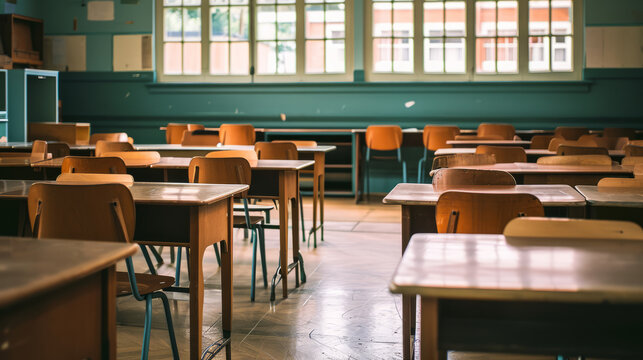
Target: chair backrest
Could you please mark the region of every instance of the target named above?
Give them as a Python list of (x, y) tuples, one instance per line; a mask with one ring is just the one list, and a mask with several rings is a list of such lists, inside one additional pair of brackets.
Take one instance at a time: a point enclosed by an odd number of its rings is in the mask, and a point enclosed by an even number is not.
[(458, 166), (481, 165), (492, 165), (496, 163), (494, 155), (490, 154), (454, 154), (450, 155), (442, 155), (434, 157), (432, 166), (432, 170), (436, 170), (442, 168), (446, 168)]
[(281, 143), (267, 142), (256, 142), (255, 145), (255, 150), (259, 160), (298, 160), (298, 155), (297, 148), (295, 144), (288, 142)]
[(220, 142), (224, 145), (253, 145), (256, 141), (255, 128), (250, 124), (222, 124), (219, 129)]
[(255, 163), (256, 164), (258, 159), (257, 154), (254, 150), (222, 150), (220, 151), (214, 151), (207, 154), (206, 155), (207, 158), (245, 158), (253, 167)]
[(524, 148), (516, 146), (499, 146), (479, 145), (476, 149), (476, 154), (491, 154), (495, 155), (495, 159), (496, 163), (506, 163), (523, 162), (527, 162), (527, 157)]
[(613, 240), (643, 240), (643, 229), (635, 223), (626, 221), (577, 219), (534, 217), (522, 217), (511, 220), (506, 226), (503, 233), (509, 242), (511, 238), (569, 239), (586, 240), (598, 239)]
[(180, 143), (184, 146), (217, 146), (220, 141), (220, 137), (218, 133), (214, 131), (201, 130), (197, 130), (191, 131), (183, 131), (183, 135)]
[(560, 137), (556, 137), (552, 138), (548, 146), (548, 150), (551, 151), (556, 152), (559, 146), (564, 145), (577, 146), (581, 146), (577, 140), (565, 140), (564, 138)]
[(372, 125), (367, 127), (365, 138), (367, 147), (374, 150), (383, 151), (387, 151), (396, 150), (400, 148), (402, 144), (403, 136), (402, 129), (396, 125)]
[(626, 137), (629, 139), (635, 139), (636, 137), (636, 130), (632, 128), (605, 128), (603, 132), (603, 137)]
[(121, 158), (115, 157), (96, 157), (74, 156), (68, 156), (63, 159), (61, 169), (61, 173), (86, 173), (109, 174), (127, 174), (127, 169), (125, 163)]
[(511, 194), (483, 193), (475, 193), (452, 191), (448, 191), (441, 194), (436, 205), (436, 225), (439, 233), (461, 233), (484, 234), (501, 234), (506, 225), (511, 219), (521, 216), (544, 216), (544, 208), (538, 198), (531, 194), (515, 193)]
[(436, 172), (433, 176), (432, 182), (433, 186), (440, 187), (458, 186), (479, 185), (500, 185), (515, 186), (516, 182), (513, 176), (509, 173), (504, 171), (494, 170), (462, 169), (452, 169), (444, 168), (436, 171)]
[(530, 149), (548, 149), (549, 145), (551, 141), (554, 137), (553, 135), (534, 135), (531, 139)]
[(626, 187), (639, 188), (643, 188), (643, 178), (602, 178), (597, 185), (599, 188), (616, 187)]
[(424, 127), (423, 134), (423, 143), (426, 149), (433, 151), (435, 151), (441, 148), (450, 148), (453, 146), (446, 143), (450, 140), (455, 140), (455, 137), (460, 134), (460, 129), (456, 126), (448, 126), (428, 125)]
[(477, 129), (477, 136), (483, 138), (496, 138), (499, 140), (512, 140), (515, 135), (515, 127), (510, 124), (501, 124), (481, 123)]
[(643, 156), (625, 156), (621, 162), (621, 165), (631, 166), (634, 165), (643, 164)]
[(70, 154), (70, 148), (68, 144), (64, 142), (48, 142), (47, 145), (47, 152), (52, 155), (52, 158), (59, 158), (63, 157), (71, 155)]
[(564, 145), (560, 145), (557, 149), (557, 155), (561, 156), (580, 155), (609, 155), (608, 149), (603, 147), (594, 147), (578, 146)]
[(48, 158), (48, 145), (46, 141), (40, 140), (35, 140), (32, 145), (32, 149), (31, 153), (30, 158), (32, 162), (44, 160)]
[(100, 155), (103, 157), (117, 157), (122, 159), (127, 166), (146, 166), (160, 162), (160, 154), (155, 151), (125, 151), (123, 152), (106, 152)]
[[(246, 159), (234, 157), (228, 158), (217, 158), (195, 157), (190, 161), (188, 174), (190, 183), (232, 184), (242, 184), (251, 185), (251, 168), (249, 163)], [(240, 197), (245, 197), (248, 192), (243, 192)]]
[(187, 124), (187, 131), (204, 130), (205, 130), (205, 126), (201, 124)]
[(635, 156), (643, 156), (643, 146), (640, 146), (628, 144), (623, 148), (626, 157)]
[(166, 144), (180, 144), (183, 136), (183, 132), (188, 129), (188, 124), (170, 123), (166, 127)]
[(96, 144), (99, 140), (114, 142), (126, 142), (128, 141), (128, 137), (127, 133), (123, 132), (118, 132), (120, 133), (95, 133), (91, 135), (90, 140), (90, 144)]
[(84, 173), (62, 173), (56, 178), (56, 182), (61, 183), (89, 183), (93, 184), (112, 183), (120, 183), (128, 186), (132, 185), (134, 181), (133, 176), (126, 174), (106, 174)]
[(607, 166), (612, 165), (612, 161), (610, 157), (606, 155), (571, 155), (567, 156), (551, 156), (541, 157), (537, 159), (537, 164), (544, 165), (584, 165)]
[(598, 136), (597, 134), (584, 134), (586, 135), (582, 135), (576, 140), (578, 146), (595, 147), (599, 146), (597, 141), (595, 140), (599, 137)]
[(560, 137), (566, 140), (578, 140), (582, 135), (589, 134), (589, 130), (585, 127), (578, 127), (558, 126), (554, 131), (554, 137)]
[(274, 140), (271, 142), (276, 143), (292, 143), (296, 145), (296, 147), (314, 147), (318, 146), (317, 142), (316, 141), (308, 140)]
[(601, 147), (611, 150), (622, 149), (628, 142), (630, 140), (626, 137), (596, 137), (592, 139), (596, 146)]
[(127, 142), (114, 142), (108, 141), (100, 140), (96, 143), (95, 152), (95, 156), (100, 157), (103, 153), (112, 152), (135, 151), (134, 147), (131, 143)]
[(70, 184), (36, 183), (31, 186), (28, 197), (28, 210), (34, 236), (40, 238), (51, 238), (130, 242), (133, 238), (135, 226), (135, 212), (134, 201), (128, 188), (121, 184)]

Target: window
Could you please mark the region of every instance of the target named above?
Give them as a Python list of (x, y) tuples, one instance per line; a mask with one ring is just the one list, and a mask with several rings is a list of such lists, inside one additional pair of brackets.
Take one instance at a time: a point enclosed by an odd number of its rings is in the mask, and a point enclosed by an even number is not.
[(410, 80), (414, 81), (429, 80), (480, 80), (484, 81), (505, 80), (580, 80), (582, 63), (582, 0), (368, 0), (366, 14), (365, 65), (367, 80)]
[(262, 81), (335, 81), (352, 79), (352, 21), (345, 21), (352, 17), (352, 0), (157, 0), (157, 33), (156, 40), (158, 76), (161, 81), (202, 81), (239, 82)]

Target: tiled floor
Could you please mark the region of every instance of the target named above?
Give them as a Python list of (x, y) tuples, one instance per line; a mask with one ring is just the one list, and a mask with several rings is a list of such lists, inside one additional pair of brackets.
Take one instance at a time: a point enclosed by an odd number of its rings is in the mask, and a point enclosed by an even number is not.
[[(367, 204), (355, 205), (351, 199), (327, 198), (326, 203), (326, 219), (325, 242), (318, 242), (318, 248), (302, 246), (308, 281), (298, 289), (294, 289), (294, 274), (291, 274), (289, 284), (291, 290), (287, 299), (282, 299), (277, 291), (277, 301), (271, 304), (269, 300), (269, 290), (262, 287), (259, 270), (255, 303), (249, 301), (250, 279), (251, 243), (242, 239), (244, 233), (238, 229), (234, 245), (234, 306), (232, 339), (233, 359), (401, 359), (401, 297), (388, 292), (388, 283), (400, 256), (400, 209), (396, 206), (386, 206), (375, 200)], [(144, 313), (144, 305), (128, 297), (118, 300), (118, 359), (135, 359), (139, 357)], [(220, 274), (213, 251), (207, 250), (204, 262), (206, 284), (204, 318), (204, 345), (218, 339), (221, 334)], [(170, 293), (171, 305), (181, 358), (188, 358), (188, 309), (187, 294)], [(154, 303), (154, 312), (150, 359), (168, 359), (171, 354), (160, 300)], [(275, 271), (278, 259), (278, 230), (266, 230), (266, 247), (269, 276)], [(536, 359), (529, 357), (449, 354), (451, 359)], [(311, 218), (310, 200), (306, 199), (304, 211), (307, 221)], [(162, 272), (173, 275), (174, 265), (162, 267)], [(187, 281), (187, 269), (184, 261), (182, 268), (182, 282)], [(144, 264), (140, 256), (136, 260), (137, 269), (143, 270)], [(164, 255), (169, 263), (169, 253), (166, 249)], [(224, 359), (224, 351), (215, 358)]]

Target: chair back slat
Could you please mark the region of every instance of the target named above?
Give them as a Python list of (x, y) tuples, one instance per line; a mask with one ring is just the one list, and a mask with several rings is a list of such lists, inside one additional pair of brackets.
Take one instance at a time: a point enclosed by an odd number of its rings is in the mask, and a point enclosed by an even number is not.
[[(249, 163), (246, 159), (233, 157), (229, 158), (218, 158), (194, 157), (190, 162), (188, 171), (189, 181), (193, 183), (228, 184), (242, 184), (251, 185), (251, 168)], [(244, 197), (248, 194), (244, 192), (241, 197)]]
[(298, 153), (297, 148), (295, 144), (290, 142), (283, 142), (279, 143), (275, 142), (257, 142), (255, 145), (255, 150), (257, 154), (258, 159), (265, 160), (298, 160)]
[(558, 126), (554, 131), (554, 136), (562, 138), (566, 140), (577, 140), (583, 135), (589, 134), (589, 130), (585, 127), (580, 127)]
[(490, 139), (507, 140), (513, 140), (515, 136), (515, 127), (510, 124), (499, 124), (485, 123), (481, 123), (477, 129), (477, 136), (480, 138)]
[(495, 156), (496, 163), (503, 163), (526, 162), (527, 158), (524, 148), (517, 146), (499, 146), (479, 145), (476, 149), (476, 154), (491, 154)]
[(220, 142), (224, 145), (253, 145), (256, 141), (255, 128), (250, 124), (222, 124), (219, 129)]
[(61, 173), (86, 173), (109, 174), (127, 174), (127, 169), (125, 163), (121, 158), (115, 157), (94, 157), (72, 156), (68, 156), (63, 159), (61, 169)]
[(509, 173), (505, 171), (493, 170), (461, 169), (454, 169), (444, 168), (436, 171), (433, 177), (432, 182), (433, 186), (438, 187), (468, 186), (475, 185), (500, 185), (515, 186), (516, 182), (513, 176)]
[(446, 168), (458, 166), (483, 165), (492, 165), (496, 163), (494, 155), (490, 154), (454, 154), (450, 155), (442, 155), (434, 157), (432, 166), (432, 170), (436, 170), (442, 168)]
[(117, 133), (96, 133), (91, 135), (90, 140), (90, 144), (95, 144), (100, 140), (104, 141), (115, 142), (128, 142), (128, 137), (127, 133), (123, 132), (119, 132)]
[(580, 155), (604, 155), (608, 156), (609, 152), (607, 148), (601, 147), (574, 146), (568, 145), (560, 145), (557, 149), (557, 155), (561, 156)]
[(372, 125), (367, 127), (365, 136), (367, 148), (379, 151), (390, 151), (399, 149), (402, 144), (403, 136), (402, 129), (396, 125)]
[(133, 145), (127, 141), (123, 142), (118, 141), (118, 142), (99, 140), (96, 144), (95, 151), (95, 155), (98, 157), (102, 156), (103, 153), (111, 152), (136, 151)]
[(460, 134), (460, 129), (456, 126), (447, 126), (429, 125), (425, 125), (423, 132), (423, 143), (426, 149), (433, 151), (435, 151), (441, 148), (450, 148), (453, 146), (446, 143), (450, 140), (455, 140), (456, 136)]
[(215, 131), (202, 130), (184, 131), (183, 136), (180, 142), (182, 146), (217, 146), (220, 142), (220, 138), (219, 134)]
[(537, 164), (544, 165), (584, 165), (607, 166), (612, 165), (612, 160), (609, 156), (605, 155), (569, 155), (565, 156), (551, 156), (541, 157), (537, 159)]

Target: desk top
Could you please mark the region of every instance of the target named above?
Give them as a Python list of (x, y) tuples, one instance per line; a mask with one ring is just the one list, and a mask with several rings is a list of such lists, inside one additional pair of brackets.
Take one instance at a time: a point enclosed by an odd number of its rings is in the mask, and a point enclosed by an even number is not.
[[(165, 151), (178, 150), (211, 151), (240, 150), (249, 150), (254, 151), (254, 146), (250, 145), (233, 145), (211, 146), (185, 146), (177, 144), (142, 144), (134, 146), (136, 150), (151, 151)], [(336, 150), (336, 146), (326, 145), (319, 145), (317, 146), (298, 146), (297, 148), (298, 152), (307, 153), (322, 152), (326, 153), (331, 151)]]
[(492, 193), (528, 193), (534, 195), (542, 202), (544, 206), (585, 206), (585, 201), (584, 197), (568, 185), (527, 185), (505, 186), (489, 185), (473, 186), (443, 187), (435, 187), (431, 184), (422, 184), (400, 183), (383, 199), (384, 204), (401, 205), (435, 205), (440, 195), (446, 191), (458, 191)]
[(56, 288), (106, 268), (120, 260), (132, 255), (137, 251), (137, 245), (133, 243), (120, 243), (73, 240), (58, 240), (11, 237), (0, 237), (0, 303), (0, 308), (5, 307), (52, 289)]
[[(58, 157), (60, 158), (55, 158), (37, 162), (30, 165), (33, 167), (36, 168), (60, 168), (62, 167), (62, 163), (64, 159), (63, 157)], [(150, 166), (148, 165), (134, 164), (136, 165), (128, 164), (128, 160), (124, 160), (125, 164), (127, 168), (146, 168)]]
[[(435, 151), (435, 156), (442, 155), (465, 154), (474, 154), (477, 148), (442, 148)], [(527, 156), (551, 156), (556, 155), (556, 152), (545, 149), (525, 149)], [(609, 150), (609, 155), (612, 157), (624, 157), (625, 155), (624, 150)]]
[(569, 165), (544, 165), (533, 163), (499, 163), (491, 165), (479, 165), (457, 166), (455, 168), (497, 170), (506, 171), (513, 174), (594, 174), (633, 174), (633, 167), (629, 166), (614, 165), (608, 166)]
[(530, 145), (532, 141), (520, 140), (448, 140), (446, 144), (455, 145), (483, 145), (514, 146), (521, 146)]
[[(314, 160), (258, 160), (256, 164), (251, 164), (252, 170), (290, 170), (292, 171), (301, 170), (307, 167), (314, 165)], [(162, 157), (160, 162), (151, 165), (150, 168), (165, 169), (187, 169), (192, 158), (178, 157)]]
[(575, 187), (586, 199), (591, 205), (622, 207), (632, 207), (643, 208), (643, 188), (629, 188), (605, 187), (597, 188), (599, 186), (579, 185)]
[(26, 156), (24, 157), (0, 157), (0, 167), (30, 167), (32, 164), (30, 158), (30, 154), (25, 152)]
[(577, 302), (597, 303), (605, 301), (616, 302), (643, 302), (643, 242), (610, 240), (593, 242), (580, 245), (578, 239), (568, 242), (562, 239), (555, 242), (556, 246), (534, 245), (539, 239), (519, 244), (508, 243), (503, 235), (457, 234), (415, 234), (407, 247), (390, 283), (390, 290), (395, 293), (416, 294), (433, 297), (472, 299)]
[[(183, 206), (205, 205), (213, 203), (235, 195), (249, 189), (248, 185), (230, 184), (203, 184), (181, 183), (139, 182), (134, 182), (132, 186), (128, 186), (136, 204), (178, 205)], [(28, 195), (30, 187), (34, 183), (43, 181), (31, 180), (0, 180), (0, 199), (4, 198), (13, 199), (25, 199)]]

